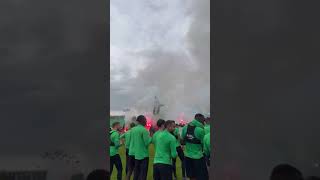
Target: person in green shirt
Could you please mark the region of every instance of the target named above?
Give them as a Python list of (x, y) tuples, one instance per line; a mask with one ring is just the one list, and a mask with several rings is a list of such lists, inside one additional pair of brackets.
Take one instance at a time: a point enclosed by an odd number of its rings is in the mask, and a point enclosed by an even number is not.
[(203, 146), (205, 157), (206, 155), (207, 165), (210, 166), (210, 156), (211, 152), (210, 139), (210, 132), (204, 136), (203, 142), (204, 148)]
[[(151, 139), (148, 131), (145, 127), (147, 122), (145, 116), (141, 115), (137, 117), (137, 119), (138, 125), (131, 129), (130, 135), (129, 156), (129, 161), (130, 166), (128, 172), (127, 179), (129, 180), (128, 174), (132, 172), (133, 169), (134, 173), (134, 180), (146, 180), (147, 176), (149, 159), (149, 145), (151, 141)], [(134, 161), (134, 168), (132, 167), (131, 166), (133, 159)]]
[(172, 180), (172, 158), (176, 158), (177, 154), (176, 149), (176, 138), (171, 134), (175, 129), (175, 122), (171, 120), (167, 120), (165, 124), (165, 128), (166, 128), (163, 132), (158, 135), (156, 143), (156, 148), (154, 160), (154, 171), (153, 177), (154, 175), (154, 180)]
[[(178, 124), (176, 124), (176, 127), (174, 131), (173, 132), (174, 137), (175, 135), (176, 141), (176, 150), (180, 159), (181, 163), (182, 174), (182, 178), (185, 179), (185, 172), (184, 153), (180, 142), (181, 140), (180, 132), (179, 128), (180, 128)], [(176, 166), (176, 158), (174, 158), (173, 161), (173, 174), (175, 178), (176, 179), (177, 179)]]
[(185, 159), (186, 173), (190, 180), (199, 180), (199, 179), (203, 180), (207, 180), (209, 179), (208, 174), (208, 172), (205, 159), (203, 155), (203, 140), (205, 133), (204, 134), (204, 129), (205, 117), (201, 114), (196, 114), (194, 120), (192, 121), (188, 124), (182, 129), (182, 139), (184, 140), (185, 146)]
[(121, 127), (119, 122), (116, 122), (112, 124), (112, 128), (110, 132), (110, 168), (110, 172), (112, 175), (113, 167), (114, 166), (115, 166), (117, 170), (117, 179), (120, 180), (122, 179), (122, 164), (121, 159), (118, 152), (119, 147), (121, 146), (120, 141), (120, 135), (118, 131), (119, 131)]
[[(153, 134), (151, 142), (153, 142), (151, 143), (155, 145), (154, 146), (156, 145), (157, 138), (159, 134), (160, 134), (164, 131), (165, 127), (165, 123), (166, 121), (162, 119), (159, 119), (157, 122), (157, 124), (158, 130)], [(156, 151), (156, 148), (155, 149)]]
[(130, 131), (134, 126), (135, 128), (135, 123), (131, 122), (133, 123), (130, 123), (128, 131), (126, 131), (122, 136), (121, 134), (120, 138), (125, 140), (126, 156), (126, 174), (128, 174), (128, 169), (129, 163), (128, 165), (129, 160), (129, 156), (128, 152), (129, 153), (130, 137), (130, 132), (132, 131)]

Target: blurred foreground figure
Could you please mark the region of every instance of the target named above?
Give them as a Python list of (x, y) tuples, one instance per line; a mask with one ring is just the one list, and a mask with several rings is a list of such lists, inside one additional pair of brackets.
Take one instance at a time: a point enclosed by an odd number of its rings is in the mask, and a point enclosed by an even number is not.
[(299, 170), (292, 166), (287, 164), (282, 164), (277, 166), (273, 169), (273, 170), (271, 174), (270, 180), (303, 180), (303, 176), (301, 172)]
[(109, 172), (108, 172), (104, 170), (95, 170), (89, 174), (87, 178), (87, 180), (110, 180), (110, 176)]

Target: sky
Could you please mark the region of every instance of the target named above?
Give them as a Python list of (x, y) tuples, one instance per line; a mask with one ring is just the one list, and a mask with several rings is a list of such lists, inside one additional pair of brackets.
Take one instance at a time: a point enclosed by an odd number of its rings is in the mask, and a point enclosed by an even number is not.
[[(121, 0), (111, 0), (110, 49), (110, 83), (111, 111), (120, 111), (126, 108), (135, 109), (139, 112), (144, 112), (152, 110), (154, 96), (158, 96), (161, 102), (167, 106), (166, 117), (172, 117), (177, 115), (182, 112), (201, 111), (208, 112), (209, 106), (209, 80), (210, 70), (208, 65), (210, 64), (210, 45), (209, 41), (210, 37), (210, 33), (209, 0), (192, 1), (188, 0), (154, 0), (156, 1), (146, 0), (129, 1)], [(192, 89), (193, 81), (197, 81), (201, 87), (191, 92), (186, 88)], [(187, 98), (194, 95), (194, 99)], [(186, 79), (190, 76), (190, 80)]]

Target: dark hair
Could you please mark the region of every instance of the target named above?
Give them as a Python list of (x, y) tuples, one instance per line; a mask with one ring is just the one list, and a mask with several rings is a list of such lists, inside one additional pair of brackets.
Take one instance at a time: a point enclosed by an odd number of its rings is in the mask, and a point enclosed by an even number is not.
[(109, 172), (105, 170), (99, 169), (100, 170), (95, 170), (90, 173), (87, 177), (87, 180), (110, 180), (110, 174)]
[(307, 180), (320, 180), (320, 177), (312, 176), (311, 176), (306, 179)]
[(133, 123), (130, 123), (130, 128), (131, 128), (135, 127), (135, 123), (131, 122)]
[(302, 174), (299, 170), (292, 166), (287, 164), (281, 164), (277, 166), (272, 170), (272, 172), (270, 178), (270, 180), (303, 180), (303, 178)]
[(195, 115), (195, 119), (199, 120), (198, 119), (200, 118), (204, 118), (204, 115), (203, 115), (199, 113)]
[(159, 128), (164, 125), (165, 125), (166, 121), (162, 119), (159, 119), (157, 122), (157, 127), (159, 127)]
[(146, 120), (145, 116), (141, 115), (139, 115), (136, 120), (139, 124), (144, 125), (146, 124)]
[(175, 124), (175, 121), (171, 120), (167, 120), (165, 123), (165, 127), (166, 129), (169, 125), (174, 124)]
[(112, 124), (112, 128), (114, 128), (116, 125), (120, 125), (120, 122), (115, 122)]

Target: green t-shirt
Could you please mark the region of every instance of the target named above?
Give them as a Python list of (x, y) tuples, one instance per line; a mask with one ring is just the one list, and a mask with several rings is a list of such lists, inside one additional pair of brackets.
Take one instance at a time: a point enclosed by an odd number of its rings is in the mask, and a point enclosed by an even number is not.
[(172, 158), (176, 158), (177, 157), (176, 146), (176, 139), (171, 133), (166, 130), (164, 131), (158, 135), (156, 143), (156, 148), (154, 160), (154, 164), (165, 164), (172, 165)]
[(134, 156), (136, 160), (141, 160), (147, 157), (149, 157), (149, 148), (148, 148), (151, 141), (151, 139), (149, 135), (149, 133), (145, 127), (141, 125), (137, 125), (136, 127), (132, 128), (130, 134), (129, 153), (130, 156)]
[(208, 156), (209, 156), (211, 151), (210, 140), (210, 133), (209, 133), (205, 135), (203, 141), (204, 147), (203, 150), (204, 148), (204, 153)]
[(121, 139), (125, 139), (125, 148), (128, 149), (129, 149), (130, 139), (130, 130), (128, 130), (128, 131), (124, 133), (124, 134), (120, 136)]
[(159, 130), (155, 132), (152, 137), (151, 143), (155, 145), (153, 146), (156, 146), (156, 142), (159, 135), (160, 134), (164, 131), (163, 130)]
[(210, 133), (210, 125), (205, 125), (204, 127), (205, 135), (209, 133)]
[(112, 147), (110, 144), (110, 156), (114, 156), (118, 154), (118, 150), (120, 146), (120, 135), (118, 131), (112, 130), (110, 133), (110, 141), (114, 143), (114, 144)]
[(182, 139), (184, 139), (186, 137), (188, 125), (192, 126), (196, 126), (194, 134), (196, 138), (200, 140), (201, 142), (201, 144), (194, 144), (186, 142), (185, 149), (185, 156), (192, 159), (201, 159), (203, 156), (203, 145), (204, 131), (203, 124), (196, 120), (194, 120), (191, 122), (182, 129)]

